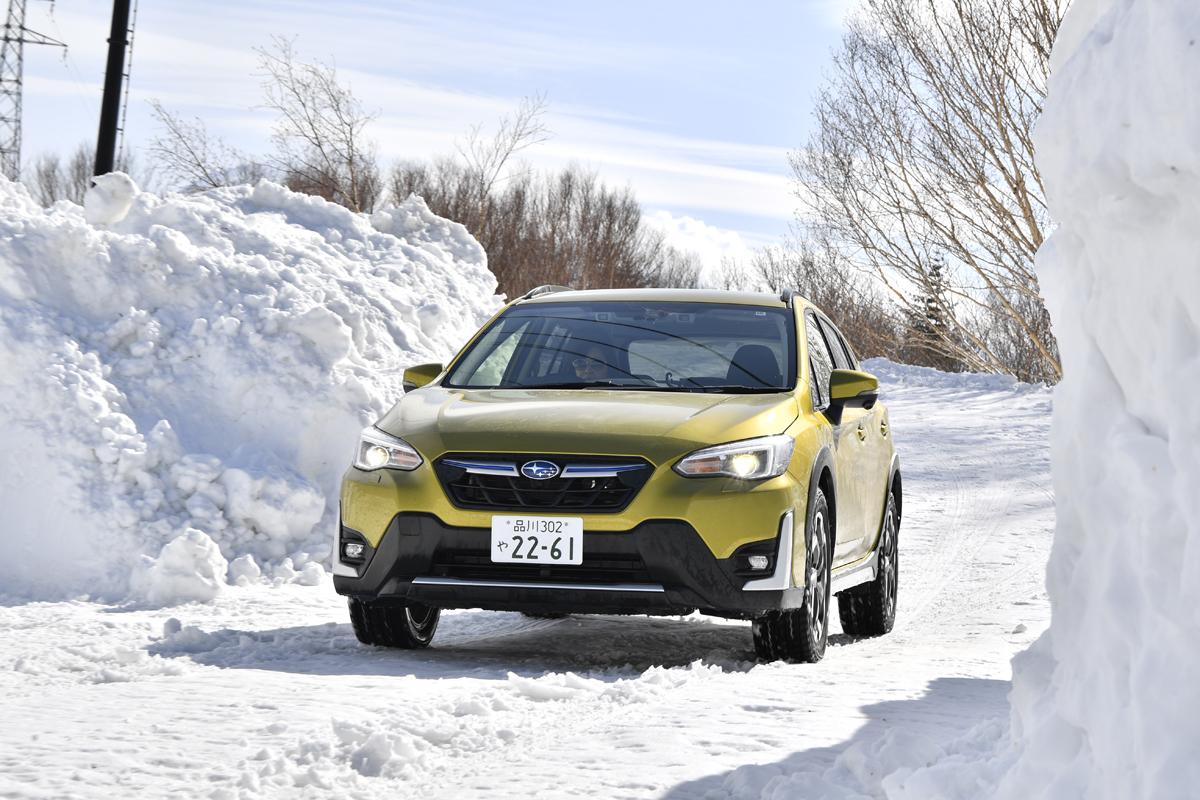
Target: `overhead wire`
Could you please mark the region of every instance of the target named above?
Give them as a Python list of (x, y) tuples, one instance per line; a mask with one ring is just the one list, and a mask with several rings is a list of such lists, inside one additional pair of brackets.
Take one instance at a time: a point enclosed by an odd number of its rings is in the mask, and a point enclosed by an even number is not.
[[(99, 108), (91, 98), (95, 87), (90, 87), (84, 78), (76, 62), (70, 55), (69, 45), (63, 48), (62, 59), (63, 64), (70, 74), (69, 76), (74, 82), (79, 91), (75, 93), (76, 102), (80, 103), (82, 110), (90, 117), (97, 117), (99, 113)], [(55, 37), (60, 41), (66, 41), (60, 25), (54, 12), (55, 4), (51, 1), (48, 15), (50, 24), (54, 27)]]

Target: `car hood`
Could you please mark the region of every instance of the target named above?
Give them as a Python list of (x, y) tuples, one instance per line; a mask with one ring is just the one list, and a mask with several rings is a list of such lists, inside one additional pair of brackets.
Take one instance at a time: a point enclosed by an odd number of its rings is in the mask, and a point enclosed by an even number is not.
[(466, 390), (429, 386), (406, 394), (378, 424), (379, 428), (408, 441), (429, 460), (448, 452), (519, 452), (535, 454), (573, 453), (642, 456), (657, 464), (704, 446), (783, 432), (798, 416), (797, 404), (792, 394), (714, 394), (603, 390)]

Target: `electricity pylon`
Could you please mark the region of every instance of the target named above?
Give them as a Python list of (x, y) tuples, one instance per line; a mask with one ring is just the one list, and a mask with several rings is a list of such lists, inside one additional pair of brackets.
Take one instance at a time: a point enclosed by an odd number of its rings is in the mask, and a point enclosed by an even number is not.
[(20, 172), (23, 59), (23, 47), (26, 43), (65, 47), (64, 43), (26, 28), (25, 23), (26, 0), (10, 0), (6, 20), (0, 40), (0, 173), (11, 180), (17, 180)]

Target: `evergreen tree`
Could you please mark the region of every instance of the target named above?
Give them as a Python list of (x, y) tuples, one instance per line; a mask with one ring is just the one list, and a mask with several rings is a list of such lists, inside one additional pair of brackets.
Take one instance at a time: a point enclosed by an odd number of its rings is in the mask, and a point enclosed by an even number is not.
[(956, 341), (957, 336), (950, 315), (949, 295), (944, 254), (938, 253), (929, 262), (923, 276), (925, 284), (906, 313), (906, 323), (901, 357), (908, 363), (931, 367), (949, 372), (961, 372), (965, 367), (959, 359), (949, 354), (947, 344)]

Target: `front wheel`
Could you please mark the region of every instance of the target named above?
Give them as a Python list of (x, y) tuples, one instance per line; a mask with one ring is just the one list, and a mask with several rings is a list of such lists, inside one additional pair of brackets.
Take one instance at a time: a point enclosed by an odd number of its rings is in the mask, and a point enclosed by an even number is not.
[(801, 608), (771, 612), (753, 621), (753, 636), (756, 653), (760, 659), (769, 661), (778, 660), (807, 663), (817, 662), (823, 657), (827, 642), (831, 579), (831, 526), (828, 504), (823, 491), (818, 490), (810, 507), (805, 529), (806, 559), (804, 598)]
[(889, 492), (878, 546), (876, 579), (871, 582), (844, 591), (838, 595), (839, 615), (844, 633), (854, 636), (879, 636), (889, 633), (894, 625), (896, 614), (899, 572), (898, 532), (899, 520), (894, 495)]
[(415, 649), (427, 647), (434, 636), (440, 619), (440, 609), (415, 603), (382, 605), (349, 597), (348, 603), (352, 627), (358, 640), (365, 644), (405, 649)]

